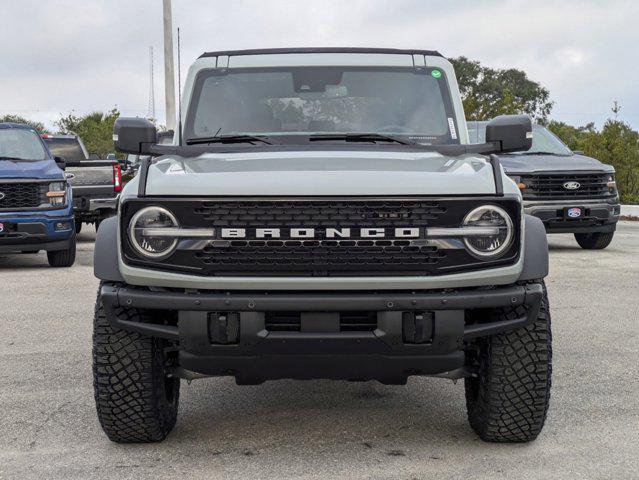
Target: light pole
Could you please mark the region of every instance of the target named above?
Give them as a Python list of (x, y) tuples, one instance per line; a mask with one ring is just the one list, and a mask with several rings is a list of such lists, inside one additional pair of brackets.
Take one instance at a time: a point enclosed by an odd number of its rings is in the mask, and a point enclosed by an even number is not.
[(166, 116), (166, 124), (167, 130), (175, 130), (176, 126), (175, 91), (174, 70), (173, 47), (172, 24), (172, 17), (171, 0), (163, 0), (163, 13), (164, 35), (164, 56), (165, 78), (165, 94)]

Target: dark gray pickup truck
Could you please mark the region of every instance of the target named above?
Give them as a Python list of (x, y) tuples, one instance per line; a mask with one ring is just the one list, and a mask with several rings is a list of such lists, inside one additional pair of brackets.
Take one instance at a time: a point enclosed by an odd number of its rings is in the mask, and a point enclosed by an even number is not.
[(66, 173), (73, 192), (73, 202), (76, 234), (80, 232), (83, 223), (94, 223), (97, 229), (102, 220), (115, 214), (116, 198), (122, 188), (122, 174), (121, 167), (117, 160), (104, 160), (88, 153), (80, 137), (76, 135), (54, 135), (44, 134), (42, 136), (49, 149), (54, 156), (63, 158), (66, 164)]
[[(500, 161), (507, 174), (519, 187), (523, 196), (523, 204), (525, 213), (533, 215), (542, 220), (548, 233), (574, 233), (577, 242), (583, 249), (604, 249), (610, 244), (613, 238), (620, 212), (619, 196), (615, 180), (615, 171), (613, 167), (602, 163), (595, 159), (570, 150), (560, 139), (543, 126), (535, 125), (533, 129), (533, 143), (530, 151), (500, 154)], [(471, 143), (484, 143), (487, 122), (469, 121), (468, 125), (469, 135)]]

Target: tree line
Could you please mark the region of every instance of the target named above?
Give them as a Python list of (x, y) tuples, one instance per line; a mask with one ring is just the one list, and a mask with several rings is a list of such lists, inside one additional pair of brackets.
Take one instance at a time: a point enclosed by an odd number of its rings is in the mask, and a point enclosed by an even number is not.
[[(622, 203), (639, 204), (639, 133), (628, 124), (616, 118), (617, 106), (615, 112), (615, 118), (608, 119), (599, 130), (592, 123), (582, 126), (574, 126), (550, 119), (553, 104), (549, 90), (539, 83), (528, 78), (525, 72), (514, 68), (498, 69), (488, 67), (462, 56), (451, 60), (455, 69), (467, 120), (488, 120), (500, 114), (529, 114), (536, 122), (546, 126), (574, 151), (581, 151), (585, 154), (615, 167)], [(54, 123), (57, 133), (74, 133), (81, 136), (88, 150), (101, 156), (114, 152), (112, 137), (113, 125), (121, 113), (115, 108), (107, 112), (95, 112), (80, 116), (72, 113), (62, 117)], [(41, 122), (33, 122), (16, 115), (0, 116), (0, 122), (6, 121), (30, 124), (43, 133), (50, 133)]]

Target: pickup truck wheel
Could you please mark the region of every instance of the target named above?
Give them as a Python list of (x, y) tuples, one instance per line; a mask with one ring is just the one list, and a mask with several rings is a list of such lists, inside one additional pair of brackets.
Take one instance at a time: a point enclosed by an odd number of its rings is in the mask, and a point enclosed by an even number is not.
[(48, 262), (51, 267), (61, 268), (62, 267), (70, 267), (74, 264), (76, 255), (76, 239), (74, 234), (72, 238), (71, 244), (69, 249), (56, 251), (48, 251), (47, 254)]
[(76, 234), (79, 234), (81, 232), (82, 228), (82, 221), (78, 220), (75, 220), (75, 230)]
[(598, 233), (575, 233), (574, 235), (577, 242), (581, 248), (586, 249), (593, 249), (597, 250), (606, 248), (612, 241), (614, 236), (614, 232), (602, 232)]
[[(505, 443), (520, 442), (527, 442), (535, 439), (543, 428), (549, 403), (552, 367), (551, 321), (546, 290), (544, 285), (543, 299), (536, 321), (530, 325), (482, 339), (478, 343), (477, 365), (479, 370), (478, 377), (470, 377), (465, 380), (465, 388), (468, 418), (472, 428), (484, 441)], [(498, 310), (494, 314), (501, 319), (515, 318), (521, 315), (523, 307)]]
[[(179, 378), (170, 378), (166, 376), (166, 367), (169, 362), (166, 357), (165, 348), (169, 345), (166, 341), (127, 331), (112, 328), (107, 321), (102, 303), (98, 297), (95, 309), (93, 341), (93, 364), (94, 394), (98, 417), (102, 428), (110, 440), (119, 443), (145, 443), (162, 441), (174, 427), (177, 417), (180, 382)], [(144, 314), (137, 310), (120, 308), (115, 314), (126, 320), (137, 321), (144, 321)]]

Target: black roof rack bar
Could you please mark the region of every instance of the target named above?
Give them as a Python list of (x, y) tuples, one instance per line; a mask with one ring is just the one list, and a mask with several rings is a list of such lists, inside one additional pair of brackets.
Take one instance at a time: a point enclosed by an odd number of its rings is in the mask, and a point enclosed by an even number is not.
[(431, 50), (405, 49), (381, 48), (357, 47), (315, 47), (313, 48), (283, 48), (261, 49), (232, 50), (208, 52), (202, 54), (199, 58), (223, 56), (236, 56), (249, 55), (272, 54), (294, 54), (317, 53), (351, 53), (374, 54), (399, 54), (422, 55), (444, 57), (439, 52)]

